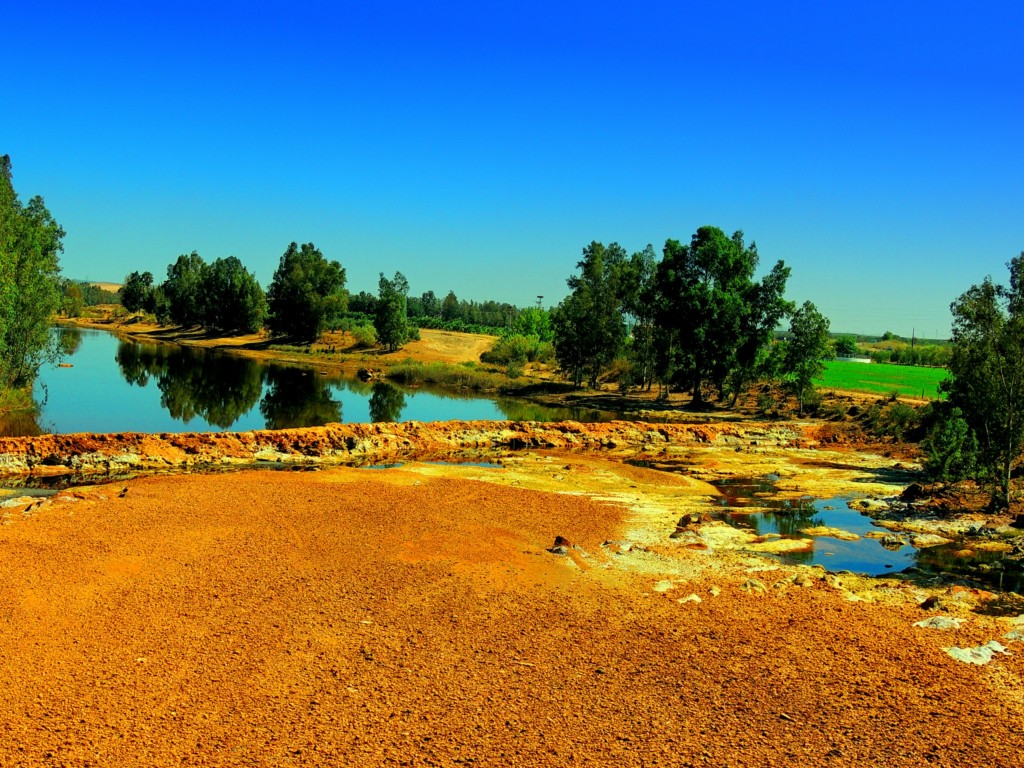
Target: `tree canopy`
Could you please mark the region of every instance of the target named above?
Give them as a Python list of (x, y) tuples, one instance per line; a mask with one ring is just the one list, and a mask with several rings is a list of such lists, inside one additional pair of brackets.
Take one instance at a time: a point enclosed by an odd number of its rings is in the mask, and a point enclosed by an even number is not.
[(951, 377), (939, 386), (947, 393), (950, 407), (958, 409), (957, 418), (961, 416), (973, 434), (977, 445), (979, 467), (983, 473), (996, 481), (998, 489), (995, 499), (998, 505), (1007, 506), (1010, 500), (1010, 477), (1024, 447), (1024, 252), (1008, 263), (1010, 277), (1008, 286), (995, 284), (989, 276), (979, 285), (974, 285), (951, 304), (953, 318), (952, 351), (949, 366)]
[(269, 312), (267, 324), (272, 333), (289, 336), (301, 341), (313, 341), (346, 309), (348, 296), (345, 291), (346, 273), (338, 261), (328, 261), (312, 243), (298, 245), (293, 241), (282, 256), (267, 293)]
[(56, 343), (49, 330), (50, 319), (59, 308), (61, 300), (59, 255), (63, 250), (64, 231), (50, 213), (41, 197), (35, 196), (24, 206), (13, 188), (10, 158), (5, 155), (0, 158), (0, 388), (21, 388), (31, 383), (43, 362), (58, 355)]
[(380, 272), (378, 300), (375, 307), (374, 327), (379, 341), (391, 352), (400, 349), (410, 338), (406, 304), (409, 287), (408, 281), (401, 272), (395, 272), (394, 278), (389, 280)]

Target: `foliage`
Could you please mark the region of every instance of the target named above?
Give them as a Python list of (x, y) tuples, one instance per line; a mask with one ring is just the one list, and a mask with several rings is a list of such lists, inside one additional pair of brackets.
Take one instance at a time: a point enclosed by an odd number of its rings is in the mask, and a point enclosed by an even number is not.
[(352, 327), (349, 332), (353, 335), (357, 347), (362, 348), (371, 348), (377, 345), (378, 341), (376, 330), (372, 324), (366, 324)]
[(923, 443), (926, 456), (923, 467), (926, 474), (933, 479), (945, 481), (956, 481), (972, 477), (976, 475), (979, 448), (977, 438), (965, 419), (961, 410), (954, 407), (945, 412), (936, 422)]
[(494, 374), (464, 366), (455, 366), (442, 363), (422, 363), (406, 361), (390, 368), (388, 372), (388, 379), (404, 385), (431, 384), (453, 388), (461, 388), (479, 391), (497, 389), (504, 383), (503, 378)]
[(848, 361), (834, 360), (826, 363), (823, 373), (816, 379), (816, 383), (824, 388), (840, 389), (878, 394), (889, 394), (895, 391), (901, 396), (932, 398), (938, 397), (940, 382), (948, 376), (947, 371), (937, 368), (887, 364), (867, 364)]
[(369, 413), (371, 422), (398, 422), (406, 405), (405, 395), (400, 389), (386, 382), (377, 381), (373, 385), (372, 392), (369, 399)]
[(57, 350), (49, 329), (50, 319), (60, 306), (59, 273), (59, 254), (63, 249), (62, 241), (65, 233), (47, 209), (41, 197), (35, 196), (24, 206), (19, 199), (12, 185), (10, 157), (5, 155), (0, 158), (0, 389), (22, 388), (31, 383), (43, 363), (56, 357)]
[(187, 327), (201, 325), (204, 319), (205, 301), (203, 289), (204, 275), (206, 266), (205, 262), (197, 252), (193, 251), (190, 255), (180, 255), (174, 263), (168, 266), (167, 279), (163, 284), (163, 290), (167, 300), (170, 318), (173, 323)]
[(600, 372), (620, 353), (626, 334), (619, 291), (619, 280), (625, 260), (625, 252), (616, 242), (607, 247), (595, 241), (583, 249), (583, 258), (577, 265), (582, 274), (571, 276), (567, 282), (573, 292), (559, 304), (552, 316), (555, 352), (559, 366), (570, 375), (575, 386), (579, 387), (585, 379), (591, 387), (596, 387)]
[(203, 300), (203, 326), (222, 333), (254, 333), (262, 328), (267, 314), (267, 302), (263, 291), (252, 273), (246, 270), (238, 258), (231, 256), (225, 259), (218, 258), (205, 269), (202, 280)]
[(547, 310), (537, 307), (527, 307), (519, 311), (512, 324), (508, 334), (522, 337), (534, 337), (540, 342), (552, 342), (554, 337), (551, 325), (551, 313)]
[(859, 354), (859, 349), (853, 336), (844, 335), (837, 338), (834, 343), (834, 351), (836, 356), (847, 357), (852, 357)]
[(135, 312), (151, 309), (151, 305), (154, 289), (153, 276), (151, 272), (142, 272), (134, 271), (125, 277), (120, 292), (121, 303), (128, 311)]
[(803, 305), (793, 313), (790, 326), (790, 337), (786, 342), (784, 357), (784, 370), (798, 399), (800, 416), (804, 414), (804, 408), (813, 391), (813, 381), (824, 372), (824, 359), (831, 356), (832, 350), (829, 338), (829, 320), (820, 313), (812, 302), (806, 300)]
[(780, 260), (761, 283), (752, 280), (759, 260), (756, 245), (745, 246), (742, 231), (727, 237), (720, 228), (706, 226), (698, 229), (687, 246), (671, 239), (666, 242), (655, 280), (658, 297), (658, 323), (668, 334), (664, 373), (669, 380), (681, 383), (692, 393), (695, 403), (701, 404), (705, 386), (712, 386), (722, 395), (728, 382), (736, 393), (750, 381), (767, 352), (776, 324), (791, 308), (782, 297), (789, 271)]
[(1010, 499), (1010, 476), (1024, 446), (1024, 252), (1008, 263), (1010, 277), (1009, 286), (996, 285), (989, 276), (979, 285), (974, 285), (952, 303), (953, 324), (952, 351), (949, 366), (951, 378), (942, 384), (951, 406), (959, 409), (978, 442), (978, 465), (984, 472), (997, 479), (998, 490), (993, 500), (998, 506), (1008, 506)]
[(266, 324), (274, 334), (290, 336), (301, 341), (312, 342), (346, 309), (347, 297), (345, 290), (346, 272), (337, 261), (328, 261), (312, 243), (305, 243), (300, 247), (293, 241), (282, 256), (267, 293), (269, 313)]
[(401, 272), (396, 272), (393, 279), (389, 280), (380, 272), (379, 289), (374, 324), (378, 341), (391, 352), (399, 350), (409, 340), (409, 327), (407, 313), (407, 297), (409, 289), (408, 282)]
[(65, 280), (61, 280), (60, 285), (61, 295), (60, 310), (63, 315), (70, 318), (80, 317), (84, 307), (84, 298), (80, 285), (72, 281)]
[(495, 342), (491, 349), (481, 354), (481, 361), (488, 363), (502, 365), (517, 364), (521, 367), (528, 362), (550, 362), (554, 355), (552, 343), (541, 341), (538, 336), (508, 335), (500, 338)]

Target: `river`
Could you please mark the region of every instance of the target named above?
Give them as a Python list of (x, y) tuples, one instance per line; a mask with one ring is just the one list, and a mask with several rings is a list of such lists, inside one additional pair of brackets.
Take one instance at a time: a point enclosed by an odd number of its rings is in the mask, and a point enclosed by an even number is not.
[(42, 408), (34, 424), (6, 424), (6, 434), (101, 432), (129, 432), (239, 431), (316, 426), (334, 422), (429, 421), (460, 420), (605, 420), (613, 414), (548, 407), (516, 399), (448, 392), (425, 388), (402, 388), (383, 381), (365, 382), (312, 368), (268, 363), (225, 352), (163, 343), (147, 343), (123, 339), (100, 329), (55, 328), (66, 354), (59, 364), (43, 366), (34, 393)]

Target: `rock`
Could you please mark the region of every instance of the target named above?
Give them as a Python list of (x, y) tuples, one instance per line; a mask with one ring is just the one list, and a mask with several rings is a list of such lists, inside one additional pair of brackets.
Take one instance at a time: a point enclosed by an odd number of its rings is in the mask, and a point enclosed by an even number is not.
[(918, 500), (926, 496), (924, 487), (919, 483), (912, 483), (911, 485), (907, 486), (901, 494), (900, 499), (906, 502), (910, 502)]
[(763, 594), (767, 592), (767, 588), (763, 582), (757, 579), (748, 579), (741, 587), (743, 590), (753, 594)]
[(852, 509), (868, 512), (879, 512), (889, 510), (889, 504), (883, 501), (876, 499), (866, 499), (856, 499), (848, 502), (848, 506)]
[(951, 543), (951, 540), (936, 534), (924, 533), (914, 533), (910, 535), (910, 542), (913, 547), (920, 549), (933, 547)]
[(654, 592), (660, 593), (664, 593), (673, 589), (675, 586), (671, 580), (662, 580), (657, 582), (656, 582), (652, 588)]
[(676, 601), (681, 604), (690, 603), (701, 603), (702, 599), (697, 595), (693, 593), (683, 598), (680, 598)]
[(930, 610), (938, 607), (939, 603), (938, 597), (934, 596), (928, 597), (918, 605), (923, 610)]
[(547, 550), (550, 553), (563, 556), (568, 555), (569, 552), (574, 546), (569, 540), (559, 535), (555, 539), (553, 546)]
[(805, 573), (800, 573), (795, 576), (793, 580), (793, 584), (800, 587), (814, 587), (814, 579), (813, 579)]
[(962, 618), (943, 616), (933, 616), (928, 618), (914, 623), (913, 626), (917, 627), (943, 630), (958, 629), (966, 620)]
[(817, 537), (830, 537), (845, 541), (852, 541), (859, 540), (861, 537), (857, 534), (834, 527), (824, 526), (815, 526), (806, 528), (800, 529), (800, 533), (810, 536)]
[(1024, 642), (1024, 630), (1020, 629), (1014, 629), (1004, 635), (1004, 638), (1013, 641), (1017, 641)]
[(709, 594), (713, 597), (717, 597), (721, 594), (721, 590), (718, 586), (712, 585), (708, 590)]
[(896, 534), (889, 534), (881, 536), (880, 543), (882, 547), (890, 551), (897, 551), (907, 544), (906, 540), (903, 536)]
[(965, 648), (953, 647), (944, 649), (950, 656), (959, 661), (970, 664), (981, 665), (989, 663), (995, 654), (1012, 655), (1002, 644), (995, 640), (991, 640), (987, 644), (971, 648)]

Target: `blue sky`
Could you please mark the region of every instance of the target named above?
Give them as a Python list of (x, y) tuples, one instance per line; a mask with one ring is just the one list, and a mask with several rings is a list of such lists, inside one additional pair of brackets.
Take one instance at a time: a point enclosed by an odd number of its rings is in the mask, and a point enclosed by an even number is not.
[(742, 230), (759, 245), (764, 271), (781, 258), (792, 268), (788, 297), (814, 301), (838, 331), (949, 334), (949, 302), (989, 274), (1002, 281), (1006, 262), (1024, 249), (1024, 60), (1019, 51), (1024, 9), (1021, 3), (851, 3), (521, 2), (343, 3), (67, 3), (39, 1), (5, 9), (0, 153), (11, 154), (15, 187), (23, 199), (40, 193), (67, 232), (62, 263), (67, 277), (118, 281), (135, 268), (161, 276), (177, 255), (195, 250), (208, 260), (236, 254), (266, 286), (289, 241), (312, 242), (347, 269), (349, 290), (376, 290), (378, 272), (407, 274), (413, 293), (454, 291), (462, 298), (558, 303), (585, 244), (619, 241), (629, 251), (688, 237), (702, 224)]

